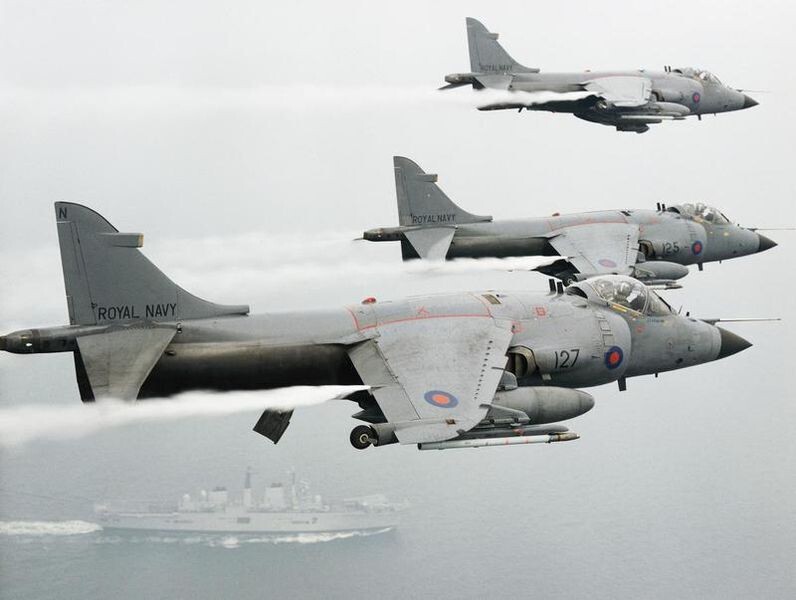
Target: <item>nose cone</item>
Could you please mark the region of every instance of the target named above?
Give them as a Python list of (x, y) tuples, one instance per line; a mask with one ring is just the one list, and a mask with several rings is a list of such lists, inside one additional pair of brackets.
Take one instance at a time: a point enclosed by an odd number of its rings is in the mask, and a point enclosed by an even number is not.
[(757, 252), (762, 252), (777, 246), (777, 243), (767, 237), (760, 234), (756, 234), (759, 239), (759, 244)]
[(718, 328), (720, 335), (720, 349), (717, 358), (718, 359), (724, 358), (742, 351), (752, 346), (750, 342), (734, 333), (719, 327)]
[(749, 96), (745, 94), (743, 96), (744, 100), (742, 108), (744, 109), (753, 107), (759, 105), (757, 104), (759, 103)]

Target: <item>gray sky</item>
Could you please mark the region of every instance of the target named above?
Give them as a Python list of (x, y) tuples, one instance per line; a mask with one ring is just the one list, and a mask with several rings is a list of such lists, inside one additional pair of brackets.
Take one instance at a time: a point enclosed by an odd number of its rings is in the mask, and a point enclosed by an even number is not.
[[(643, 6), (632, 3), (411, 3), (292, 3), (102, 2), (4, 2), (0, 11), (0, 193), (5, 208), (2, 245), (53, 243), (54, 233), (49, 207), (57, 199), (88, 203), (123, 228), (145, 229), (151, 238), (295, 229), (300, 232), (391, 224), (396, 218), (390, 156), (404, 153), (439, 175), (448, 194), (468, 208), (503, 217), (606, 207), (653, 206), (656, 201), (704, 200), (720, 205), (733, 219), (758, 225), (793, 221), (791, 163), (793, 129), (793, 44), (790, 30), (796, 11), (790, 2), (764, 2), (751, 11), (747, 3), (705, 2)], [(468, 69), (464, 18), (479, 16), (520, 62), (546, 69), (661, 67), (665, 64), (705, 66), (736, 87), (771, 90), (753, 111), (663, 125), (644, 135), (625, 135), (563, 115), (502, 113), (480, 114), (461, 101), (467, 91), (432, 94), (446, 73)]]

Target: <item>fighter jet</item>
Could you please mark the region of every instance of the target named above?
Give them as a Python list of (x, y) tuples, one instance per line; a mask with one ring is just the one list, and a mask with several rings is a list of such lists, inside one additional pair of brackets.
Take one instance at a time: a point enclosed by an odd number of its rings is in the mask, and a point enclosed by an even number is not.
[(665, 67), (663, 71), (632, 70), (624, 71), (591, 71), (568, 73), (543, 73), (537, 68), (526, 67), (516, 62), (497, 41), (498, 34), (489, 32), (477, 19), (466, 18), (471, 72), (446, 75), (443, 90), (468, 85), (479, 90), (498, 90), (506, 93), (479, 106), (480, 110), (517, 109), (570, 113), (584, 120), (614, 127), (619, 131), (643, 133), (649, 130), (649, 125), (668, 120), (682, 120), (689, 116), (734, 111), (757, 106), (757, 102), (742, 91), (723, 84), (715, 75), (703, 69)]
[[(627, 378), (679, 369), (727, 357), (751, 346), (746, 340), (708, 321), (678, 314), (658, 295), (633, 278), (608, 275), (568, 286), (553, 285), (549, 293), (452, 293), (382, 302), (371, 299), (340, 309), (249, 315), (248, 305), (218, 305), (192, 295), (174, 283), (140, 252), (142, 234), (120, 232), (93, 209), (59, 201), (55, 208), (70, 325), (19, 331), (0, 337), (0, 349), (15, 353), (72, 352), (79, 391), (85, 403), (107, 397), (126, 400), (169, 395), (192, 389), (247, 390), (299, 385), (347, 384), (368, 386), (346, 397), (361, 408), (353, 417), (368, 424), (354, 428), (349, 438), (357, 449), (394, 443), (417, 444), (421, 450), (568, 441), (578, 437), (559, 422), (579, 416), (593, 407), (593, 396), (576, 388), (618, 382), (623, 389)], [(253, 429), (277, 443), (289, 424), (292, 411), (266, 410)]]
[(701, 271), (703, 263), (726, 260), (760, 252), (776, 246), (775, 242), (754, 230), (734, 225), (719, 210), (701, 203), (691, 203), (669, 206), (658, 205), (657, 210), (639, 209), (614, 210), (563, 215), (556, 213), (549, 217), (495, 221), (492, 217), (472, 214), (460, 208), (437, 185), (437, 175), (426, 173), (409, 158), (393, 157), (400, 226), (374, 229), (364, 232), (363, 239), (376, 242), (400, 241), (404, 260), (420, 258), (438, 259), (527, 256), (561, 256), (559, 260), (536, 269), (568, 283), (595, 275), (608, 273), (628, 275), (647, 283), (672, 286), (689, 272), (687, 265), (697, 264)]

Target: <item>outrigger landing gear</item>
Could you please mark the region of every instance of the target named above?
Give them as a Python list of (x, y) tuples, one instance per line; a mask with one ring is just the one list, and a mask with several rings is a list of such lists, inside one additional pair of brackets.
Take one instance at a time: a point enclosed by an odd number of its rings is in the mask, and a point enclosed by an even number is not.
[(350, 434), (350, 441), (354, 448), (361, 450), (365, 449), (372, 445), (376, 441), (377, 437), (375, 432), (370, 426), (360, 425), (354, 428), (353, 428)]

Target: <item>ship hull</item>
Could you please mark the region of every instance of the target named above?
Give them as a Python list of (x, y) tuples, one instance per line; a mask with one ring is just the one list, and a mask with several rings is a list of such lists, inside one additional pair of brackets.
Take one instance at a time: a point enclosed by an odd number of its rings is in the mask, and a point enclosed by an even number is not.
[(391, 513), (354, 513), (336, 512), (318, 513), (272, 512), (236, 514), (212, 513), (150, 513), (109, 513), (100, 516), (99, 521), (104, 530), (113, 531), (134, 531), (230, 534), (286, 534), (309, 533), (335, 533), (384, 530), (395, 528), (397, 524), (396, 515)]

